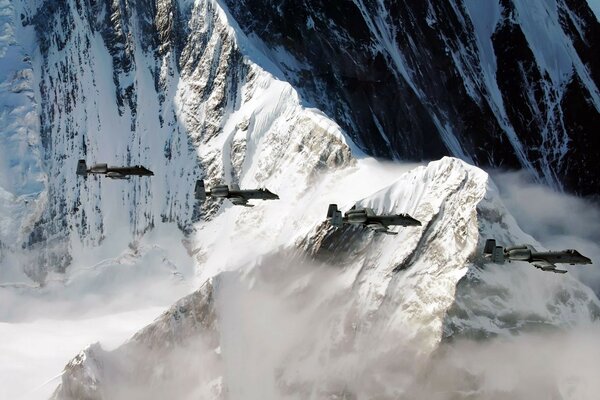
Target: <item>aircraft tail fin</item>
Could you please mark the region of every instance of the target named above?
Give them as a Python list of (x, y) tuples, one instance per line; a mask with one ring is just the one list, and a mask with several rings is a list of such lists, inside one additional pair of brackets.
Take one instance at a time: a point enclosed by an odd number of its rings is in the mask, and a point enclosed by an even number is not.
[(332, 219), (336, 211), (337, 212), (338, 210), (337, 205), (335, 204), (330, 204), (328, 208), (327, 217), (327, 219)]
[(484, 254), (488, 255), (492, 255), (496, 247), (496, 240), (494, 239), (487, 239), (485, 245), (483, 252)]
[(201, 179), (200, 179), (196, 181), (195, 190), (195, 199), (203, 201), (206, 199), (206, 191), (204, 183), (205, 182)]
[(342, 225), (342, 215), (341, 211), (338, 210), (337, 204), (330, 204), (328, 210), (327, 214), (327, 218), (333, 226), (337, 227), (341, 227)]
[(505, 260), (504, 251), (504, 247), (496, 245), (496, 239), (487, 239), (485, 245), (484, 249), (483, 254), (490, 257), (492, 262), (499, 264), (503, 264)]
[(77, 175), (81, 175), (85, 176), (87, 173), (87, 166), (85, 160), (82, 159), (78, 161), (76, 173)]

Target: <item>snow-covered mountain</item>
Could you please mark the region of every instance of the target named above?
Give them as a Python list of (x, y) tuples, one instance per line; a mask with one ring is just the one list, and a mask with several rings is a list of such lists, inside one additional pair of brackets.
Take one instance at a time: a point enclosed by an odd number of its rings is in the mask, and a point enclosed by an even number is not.
[[(93, 344), (68, 364), (55, 398), (348, 398), (416, 396), (414, 390), (445, 344), (461, 338), (509, 337), (542, 328), (596, 326), (600, 304), (594, 292), (573, 276), (559, 277), (519, 265), (486, 265), (477, 255), (483, 240), (492, 235), (502, 243), (537, 242), (520, 229), (485, 172), (469, 164), (524, 167), (547, 184), (585, 194), (598, 194), (593, 129), (598, 124), (597, 21), (586, 2), (554, 1), (502, 1), (484, 6), (477, 1), (353, 1), (334, 3), (203, 0), (0, 0), (0, 106), (0, 297), (9, 306), (0, 318), (13, 321), (51, 313), (68, 302), (67, 313), (112, 312), (165, 304), (194, 291), (112, 353)], [(352, 228), (334, 230), (323, 221), (328, 204), (337, 202), (344, 211), (357, 202), (383, 212), (406, 212), (423, 222), (422, 227), (401, 228), (394, 238)], [(282, 198), (246, 209), (210, 200), (201, 206), (192, 197), (197, 178), (249, 187), (266, 186)], [(154, 177), (119, 181), (75, 175), (77, 159), (90, 163), (141, 164), (154, 171)], [(421, 166), (377, 161), (372, 156), (398, 160), (439, 158), (446, 153), (456, 156)], [(480, 389), (476, 378), (460, 390), (467, 394)]]
[[(485, 264), (478, 254), (485, 238), (496, 237), (507, 243), (536, 241), (521, 231), (500, 200), (494, 185), (483, 171), (450, 157), (404, 173), (396, 182), (357, 203), (381, 212), (408, 212), (422, 221), (423, 227), (400, 228), (397, 236), (378, 235), (366, 229), (347, 227), (336, 231), (326, 223), (316, 223), (304, 238), (259, 259), (242, 263), (233, 271), (220, 273), (205, 282), (200, 289), (179, 302), (117, 350), (107, 353), (97, 344), (86, 349), (66, 366), (61, 385), (55, 395), (56, 399), (95, 398), (243, 398), (248, 399), (315, 398), (394, 398), (411, 396), (420, 376), (415, 369), (429, 370), (435, 363), (435, 352), (444, 341), (466, 338), (509, 337), (542, 329), (558, 330), (594, 323), (600, 314), (600, 302), (592, 290), (572, 277), (542, 273), (524, 264), (505, 266)], [(224, 221), (215, 218), (204, 229), (230, 229), (236, 238), (249, 234), (244, 222), (255, 211), (244, 211)], [(471, 391), (479, 391), (484, 384), (476, 376), (464, 386)], [(563, 390), (561, 382), (550, 386), (551, 394)]]
[(34, 39), (30, 32), (21, 33), (15, 20), (15, 11), (10, 1), (2, 1), (0, 5), (0, 262), (8, 248), (18, 245), (24, 241), (27, 229), (39, 216), (41, 198), (40, 194), (44, 188), (44, 176), (41, 163), (41, 148), (39, 138), (39, 122), (35, 97), (34, 73), (31, 62), (31, 53), (33, 49)]
[[(350, 156), (336, 151), (335, 142), (343, 142), (340, 128), (318, 111), (301, 107), (299, 97), (289, 84), (278, 80), (242, 55), (239, 47), (252, 46), (242, 35), (236, 36), (224, 13), (214, 2), (90, 3), (83, 7), (77, 2), (52, 1), (37, 5), (33, 2), (16, 3), (14, 13), (21, 16), (22, 30), (36, 30), (39, 47), (33, 58), (34, 81), (39, 85), (40, 140), (47, 183), (42, 197), (47, 200), (35, 225), (22, 228), (29, 235), (22, 245), (36, 251), (38, 270), (28, 272), (36, 281), (43, 281), (49, 271), (62, 272), (83, 249), (111, 240), (129, 242), (159, 223), (175, 223), (185, 232), (200, 217), (192, 195), (195, 179), (203, 177), (211, 184), (221, 180), (249, 185), (284, 183), (284, 174), (290, 175), (297, 169), (310, 171), (344, 162)], [(91, 162), (143, 164), (156, 172), (152, 179), (133, 179), (127, 183), (77, 178), (73, 167), (81, 157)]]
[(597, 55), (600, 50), (600, 26), (597, 2), (582, 0), (531, 1), (527, 0), (404, 0), (400, 1), (360, 0), (337, 2), (310, 1), (222, 0), (244, 32), (264, 45), (265, 52), (282, 70), (286, 79), (299, 88), (305, 100), (316, 105), (337, 121), (364, 151), (373, 156), (397, 159), (430, 159), (449, 154), (482, 166), (498, 166), (527, 169), (552, 186), (589, 195), (598, 195), (599, 184), (594, 150), (599, 144), (596, 132), (600, 123), (600, 66)]
[[(392, 3), (355, 1), (337, 5), (285, 2), (278, 6), (257, 1), (47, 1), (24, 0), (5, 4), (14, 40), (24, 51), (12, 50), (8, 57), (21, 59), (6, 63), (31, 90), (29, 119), (19, 122), (21, 131), (39, 118), (39, 128), (30, 129), (28, 142), (35, 155), (25, 178), (29, 192), (36, 189), (43, 204), (12, 224), (22, 227), (18, 244), (36, 250), (40, 263), (28, 274), (42, 282), (49, 270), (63, 271), (80, 249), (99, 244), (129, 221), (125, 235), (132, 239), (159, 223), (171, 221), (187, 232), (199, 217), (189, 189), (200, 175), (212, 182), (221, 180), (269, 185), (277, 164), (259, 161), (261, 154), (254, 154), (255, 142), (272, 140), (280, 150), (306, 134), (318, 146), (323, 147), (313, 129), (333, 129), (342, 137), (338, 123), (364, 153), (381, 157), (419, 159), (451, 154), (480, 165), (523, 167), (548, 184), (586, 194), (597, 194), (596, 165), (593, 153), (599, 117), (598, 70), (594, 56), (600, 24), (587, 3), (506, 1), (490, 4), (469, 1)], [(77, 179), (72, 167), (80, 157), (92, 162), (144, 164), (158, 173), (152, 180), (136, 179), (127, 184)], [(23, 196), (16, 188), (7, 188), (11, 196)], [(305, 107), (315, 106), (326, 113), (312, 112)], [(261, 18), (253, 18), (254, 10), (261, 10)]]

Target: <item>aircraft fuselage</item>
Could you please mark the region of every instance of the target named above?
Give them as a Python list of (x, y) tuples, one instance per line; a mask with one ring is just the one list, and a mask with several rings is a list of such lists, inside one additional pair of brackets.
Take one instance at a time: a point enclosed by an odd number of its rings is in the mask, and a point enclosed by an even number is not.
[(221, 186), (216, 186), (209, 191), (206, 192), (206, 194), (212, 197), (221, 198), (229, 198), (227, 199), (238, 198), (253, 199), (272, 200), (278, 199), (280, 197), (266, 189), (243, 190), (237, 189), (231, 189), (227, 186), (223, 185)]
[(591, 259), (580, 254), (578, 251), (571, 249), (559, 251), (550, 251), (540, 252), (532, 250), (526, 246), (517, 246), (505, 249), (505, 258), (509, 260), (529, 262), (543, 260), (553, 264), (560, 263), (575, 265), (576, 264), (581, 265), (590, 264), (592, 263)]
[(493, 263), (504, 263), (506, 260), (511, 261), (521, 261), (530, 263), (536, 268), (546, 271), (563, 274), (568, 271), (557, 268), (556, 264), (562, 264), (581, 265), (592, 264), (592, 260), (580, 254), (577, 250), (571, 249), (556, 251), (537, 251), (533, 246), (526, 244), (506, 248), (496, 245), (495, 239), (487, 239), (483, 251), (484, 256), (489, 257)]
[(248, 204), (248, 200), (256, 199), (265, 200), (275, 200), (280, 199), (278, 195), (266, 189), (258, 189), (242, 190), (234, 184), (231, 188), (227, 185), (216, 185), (210, 190), (206, 190), (203, 180), (197, 180), (195, 188), (195, 198), (198, 200), (204, 201), (207, 196), (215, 198), (229, 199), (234, 205), (239, 205), (248, 207), (252, 207), (252, 205)]
[(155, 174), (150, 170), (140, 165), (132, 166), (109, 166), (105, 163), (99, 163), (93, 165), (88, 169), (84, 160), (79, 160), (76, 173), (84, 176), (89, 174), (96, 175), (104, 175), (109, 178), (114, 179), (128, 179), (129, 176), (152, 176)]
[(406, 214), (378, 215), (370, 208), (353, 208), (346, 212), (343, 217), (341, 211), (339, 211), (336, 204), (330, 204), (327, 215), (327, 218), (333, 226), (340, 227), (344, 224), (360, 225), (365, 226), (374, 231), (380, 233), (384, 233), (394, 235), (398, 233), (388, 230), (388, 226), (418, 226), (422, 224), (419, 221)]

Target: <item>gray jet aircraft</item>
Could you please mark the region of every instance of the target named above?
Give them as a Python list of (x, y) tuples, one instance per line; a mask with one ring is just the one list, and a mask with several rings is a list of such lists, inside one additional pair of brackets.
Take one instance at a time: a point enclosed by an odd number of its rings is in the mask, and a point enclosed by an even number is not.
[(214, 186), (211, 190), (207, 191), (203, 180), (197, 180), (195, 187), (195, 198), (198, 200), (204, 201), (207, 196), (215, 198), (227, 198), (235, 205), (239, 205), (247, 207), (253, 207), (253, 205), (248, 204), (248, 200), (254, 199), (267, 200), (275, 200), (279, 199), (279, 196), (264, 188), (248, 190), (241, 190), (237, 184), (232, 184), (230, 188), (228, 185), (220, 185)]
[(78, 160), (77, 171), (76, 170), (77, 175), (86, 176), (89, 174), (101, 174), (112, 179), (129, 179), (129, 176), (133, 175), (138, 176), (152, 176), (155, 174), (148, 169), (140, 165), (119, 167), (109, 166), (105, 163), (95, 164), (88, 169), (85, 160)]
[(495, 239), (487, 239), (483, 252), (486, 257), (490, 258), (493, 263), (503, 264), (505, 260), (512, 261), (523, 261), (531, 263), (534, 267), (544, 271), (564, 274), (568, 271), (557, 269), (556, 263), (563, 263), (573, 265), (588, 264), (592, 264), (592, 261), (575, 250), (571, 249), (560, 251), (554, 251), (538, 252), (532, 245), (521, 245), (505, 248), (496, 245)]
[(407, 214), (383, 215), (377, 215), (372, 209), (368, 208), (358, 209), (354, 206), (342, 216), (342, 212), (338, 210), (337, 204), (330, 204), (328, 208), (327, 219), (333, 227), (340, 227), (344, 224), (363, 225), (378, 233), (383, 233), (397, 236), (397, 232), (389, 231), (387, 227), (391, 225), (406, 226), (420, 226), (421, 222), (413, 218)]

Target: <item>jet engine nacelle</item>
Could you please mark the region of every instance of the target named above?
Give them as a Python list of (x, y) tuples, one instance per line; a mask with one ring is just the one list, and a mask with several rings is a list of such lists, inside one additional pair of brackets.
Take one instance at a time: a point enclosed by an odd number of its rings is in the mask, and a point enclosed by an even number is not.
[(358, 224), (366, 223), (367, 221), (367, 214), (364, 210), (361, 210), (357, 211), (352, 211), (348, 212), (346, 216), (349, 223)]
[(215, 197), (228, 197), (229, 195), (229, 187), (226, 185), (220, 185), (213, 187), (211, 190), (211, 195)]
[(106, 163), (102, 163), (100, 164), (96, 164), (91, 167), (89, 171), (92, 173), (105, 174), (106, 174), (108, 170), (108, 166)]
[(507, 256), (510, 260), (527, 261), (531, 259), (531, 250), (524, 248), (520, 248), (518, 249), (512, 249), (507, 251)]

